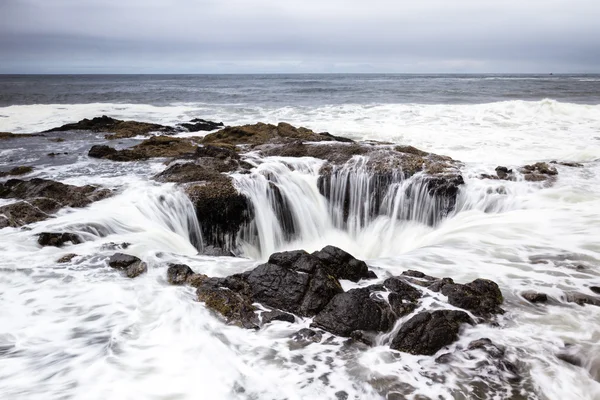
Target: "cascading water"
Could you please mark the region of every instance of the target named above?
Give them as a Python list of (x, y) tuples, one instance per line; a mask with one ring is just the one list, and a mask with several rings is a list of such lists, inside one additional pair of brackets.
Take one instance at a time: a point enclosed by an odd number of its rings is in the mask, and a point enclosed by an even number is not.
[(369, 167), (367, 157), (355, 156), (345, 164), (323, 173), (324, 161), (310, 158), (299, 158), (271, 157), (262, 159), (255, 156), (249, 160), (256, 166), (251, 174), (234, 174), (236, 188), (249, 199), (253, 209), (254, 219), (240, 231), (239, 236), (243, 254), (255, 258), (263, 258), (274, 252), (296, 246), (312, 248), (324, 245), (335, 237), (347, 239), (347, 244), (342, 246), (352, 251), (359, 239), (363, 244), (362, 254), (376, 256), (381, 249), (365, 247), (364, 235), (391, 239), (406, 225), (436, 226), (454, 206), (454, 198), (433, 193), (428, 184), (428, 175), (420, 174), (407, 178), (400, 169), (385, 174), (373, 172)]

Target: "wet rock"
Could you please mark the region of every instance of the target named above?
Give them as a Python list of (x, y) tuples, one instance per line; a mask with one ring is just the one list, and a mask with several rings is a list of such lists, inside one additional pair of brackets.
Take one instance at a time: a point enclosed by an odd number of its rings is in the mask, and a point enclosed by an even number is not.
[(550, 164), (556, 164), (569, 167), (578, 168), (582, 168), (584, 165), (580, 163), (572, 162), (563, 162), (551, 161)]
[(438, 292), (442, 291), (443, 287), (449, 284), (454, 284), (454, 283), (453, 279), (447, 277), (434, 281), (431, 285), (427, 286), (428, 289), (434, 292)]
[(88, 153), (88, 156), (122, 162), (146, 160), (152, 158), (162, 158), (183, 156), (187, 155), (192, 156), (196, 150), (198, 138), (181, 138), (165, 136), (153, 136), (130, 148), (118, 150), (108, 146), (93, 146)]
[(355, 289), (336, 295), (318, 315), (313, 319), (313, 325), (340, 336), (348, 337), (356, 330), (384, 332), (391, 329), (396, 318), (389, 305), (385, 300), (376, 296), (373, 292), (381, 288), (380, 286)]
[(78, 256), (78, 255), (74, 253), (70, 253), (63, 256), (56, 261), (58, 263), (67, 263), (71, 261), (72, 261), (72, 259)]
[(593, 292), (597, 294), (600, 294), (600, 287), (598, 286), (592, 286), (591, 285), (590, 290)]
[(172, 134), (176, 132), (174, 128), (157, 124), (134, 121), (124, 121), (105, 116), (90, 119), (84, 119), (76, 123), (72, 123), (51, 129), (45, 132), (85, 131), (98, 132), (104, 132), (108, 133), (105, 137), (109, 139), (131, 138), (137, 136), (145, 136), (154, 133)]
[(210, 279), (207, 275), (194, 273), (194, 274), (188, 276), (187, 279), (186, 283), (196, 288), (203, 284)]
[(218, 146), (206, 144), (197, 147), (194, 157), (203, 158), (216, 158), (222, 160), (230, 159), (235, 160), (239, 160), (240, 156), (236, 150), (235, 151), (235, 146)]
[(194, 205), (197, 217), (201, 227), (204, 245), (229, 250), (235, 249), (237, 236), (240, 229), (251, 221), (253, 213), (249, 200), (234, 188), (231, 177), (223, 176), (210, 182), (188, 185), (184, 190)]
[(24, 201), (21, 201), (0, 207), (0, 229), (7, 227), (17, 227), (44, 220), (50, 217), (49, 214), (29, 203)]
[(348, 253), (334, 246), (325, 246), (322, 250), (312, 253), (312, 256), (320, 260), (322, 264), (326, 267), (329, 273), (338, 279), (346, 279), (355, 282), (357, 282), (362, 279), (369, 279), (370, 276), (368, 268), (364, 261), (358, 260)]
[(274, 310), (275, 311), (264, 312), (262, 315), (262, 321), (263, 325), (275, 321), (281, 321), (285, 322), (294, 323), (296, 318), (291, 314), (282, 311)]
[(400, 296), (400, 298), (407, 301), (414, 302), (422, 297), (422, 292), (414, 287), (408, 283), (401, 277), (390, 277), (383, 282), (384, 287)]
[(38, 237), (38, 244), (43, 247), (48, 246), (61, 247), (68, 243), (77, 244), (81, 243), (81, 240), (78, 235), (70, 233), (62, 233), (42, 232)]
[(228, 323), (251, 329), (257, 329), (259, 324), (258, 317), (255, 312), (256, 308), (253, 306), (250, 298), (242, 294), (221, 286), (209, 280), (197, 288), (197, 296), (199, 301), (205, 303), (206, 307), (216, 312), (224, 317)]
[(327, 274), (323, 268), (316, 268), (313, 274), (299, 271), (284, 266), (267, 263), (259, 266), (249, 273), (246, 280), (250, 288), (254, 300), (271, 307), (308, 317), (315, 315), (337, 294), (343, 292), (339, 282), (334, 277)]
[(585, 360), (580, 347), (572, 344), (566, 344), (556, 355), (557, 358), (572, 365), (579, 367), (585, 367)]
[(118, 152), (115, 148), (105, 145), (95, 145), (88, 151), (88, 156), (94, 158), (107, 158), (114, 155), (118, 153)]
[(355, 341), (366, 345), (370, 347), (372, 347), (376, 345), (377, 333), (375, 332), (364, 331), (360, 330), (356, 330), (351, 333), (350, 338)]
[(442, 287), (442, 294), (448, 297), (448, 301), (451, 305), (471, 311), (474, 314), (486, 318), (494, 314), (501, 314), (505, 312), (499, 307), (503, 302), (503, 296), (497, 284), (492, 281), (484, 279), (477, 279), (472, 282), (467, 284), (447, 284)]
[(320, 331), (316, 331), (312, 329), (307, 328), (303, 328), (297, 332), (293, 336), (293, 340), (300, 342), (308, 342), (317, 343), (321, 342), (322, 338), (322, 334)]
[(187, 283), (189, 278), (194, 274), (193, 270), (189, 266), (182, 264), (170, 264), (167, 273), (167, 279), (170, 284), (177, 285), (182, 285)]
[(0, 140), (4, 140), (22, 138), (26, 138), (43, 136), (44, 135), (36, 134), (16, 134), (8, 132), (0, 132)]
[(503, 166), (499, 166), (495, 168), (495, 172), (496, 172), (498, 178), (503, 180), (507, 180), (511, 178), (512, 178), (513, 170)]
[(525, 291), (521, 293), (521, 295), (524, 299), (532, 303), (545, 303), (548, 301), (548, 297), (545, 293), (541, 293), (533, 291)]
[(15, 225), (39, 221), (46, 218), (51, 214), (66, 206), (75, 207), (83, 207), (93, 202), (110, 196), (112, 191), (105, 189), (100, 189), (94, 186), (88, 185), (80, 187), (44, 179), (36, 178), (29, 180), (12, 179), (0, 184), (0, 198), (17, 199), (25, 200), (30, 204), (20, 203), (16, 205), (9, 205), (3, 208), (3, 214), (9, 213), (13, 216), (12, 221)]
[(122, 253), (114, 253), (110, 258), (108, 262), (110, 267), (119, 270), (124, 271), (126, 276), (130, 278), (134, 278), (146, 272), (147, 270), (147, 264), (143, 262), (137, 257), (129, 255)]
[(28, 174), (32, 172), (34, 168), (30, 166), (17, 166), (5, 172), (0, 172), (0, 179), (1, 177), (12, 176), (18, 176)]
[(178, 124), (182, 127), (186, 129), (190, 132), (206, 131), (210, 131), (222, 128), (224, 127), (224, 123), (220, 122), (219, 123), (202, 119), (196, 118), (187, 123)]
[(565, 293), (565, 300), (568, 302), (577, 304), (581, 306), (588, 304), (589, 305), (600, 306), (600, 298), (593, 296), (577, 292), (573, 292), (569, 293)]
[(466, 312), (451, 310), (438, 310), (431, 312), (422, 312), (413, 317), (402, 326), (392, 341), (391, 346), (392, 349), (417, 355), (433, 355), (441, 349), (451, 344), (457, 340), (460, 329), (463, 324), (475, 324)]
[(406, 153), (414, 155), (423, 157), (429, 155), (430, 153), (420, 150), (412, 146), (400, 145), (401, 146), (397, 146), (393, 149), (395, 150), (402, 153)]
[(535, 182), (545, 181), (550, 179), (557, 175), (558, 171), (553, 167), (544, 162), (539, 162), (532, 165), (526, 165), (520, 168), (520, 172), (524, 174), (524, 178), (526, 181)]
[(132, 244), (126, 242), (120, 243), (108, 242), (110, 243), (106, 243), (101, 246), (101, 250), (123, 250), (128, 248)]
[(202, 142), (206, 144), (217, 143), (222, 143), (236, 145), (246, 144), (251, 145), (255, 145), (269, 143), (289, 143), (295, 140), (316, 141), (330, 141), (335, 140), (335, 137), (328, 135), (320, 135), (306, 128), (296, 128), (286, 123), (280, 123), (276, 126), (271, 124), (257, 123), (258, 124), (232, 127), (227, 127), (217, 132), (206, 135)]

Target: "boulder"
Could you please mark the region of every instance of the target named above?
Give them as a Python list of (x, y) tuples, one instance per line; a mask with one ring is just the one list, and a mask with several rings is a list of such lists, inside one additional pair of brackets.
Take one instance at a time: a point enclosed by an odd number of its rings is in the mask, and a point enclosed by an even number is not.
[(598, 297), (585, 294), (577, 292), (571, 292), (569, 293), (565, 293), (565, 300), (568, 302), (577, 304), (581, 306), (585, 305), (589, 305), (600, 306), (600, 298)]
[(90, 119), (84, 119), (76, 123), (71, 123), (45, 131), (45, 133), (50, 132), (80, 131), (103, 132), (109, 133), (105, 137), (108, 139), (114, 139), (129, 138), (137, 136), (146, 136), (152, 133), (174, 134), (177, 130), (175, 128), (152, 123), (133, 121), (124, 121), (105, 116)]
[(406, 322), (402, 326), (392, 341), (390, 347), (395, 350), (417, 355), (433, 355), (441, 349), (451, 344), (457, 340), (460, 329), (463, 324), (475, 324), (468, 314), (462, 311), (448, 310), (437, 310), (432, 312), (425, 311), (418, 314)]
[(325, 246), (322, 250), (311, 253), (313, 256), (320, 260), (322, 264), (326, 267), (329, 273), (338, 279), (346, 279), (355, 282), (357, 282), (362, 279), (369, 279), (371, 275), (369, 273), (368, 267), (364, 261), (358, 260), (348, 253), (334, 246)]
[(228, 323), (242, 327), (252, 329), (257, 329), (259, 325), (258, 317), (255, 312), (256, 308), (252, 305), (252, 301), (248, 296), (225, 287), (220, 286), (218, 280), (209, 280), (197, 287), (197, 297), (200, 302), (204, 302), (207, 308), (223, 316)]
[(21, 201), (0, 207), (0, 229), (6, 227), (17, 227), (44, 220), (50, 217), (50, 215), (39, 208), (25, 201)]
[(598, 286), (592, 286), (591, 285), (590, 290), (596, 294), (600, 294), (600, 287)]
[(81, 239), (78, 235), (71, 233), (64, 233), (42, 232), (38, 237), (38, 244), (43, 247), (48, 246), (61, 247), (68, 243), (77, 244), (81, 243)]
[(30, 166), (17, 166), (5, 172), (0, 172), (0, 179), (1, 177), (12, 176), (18, 176), (28, 174), (32, 172), (34, 168)]
[(95, 145), (88, 151), (88, 156), (94, 158), (108, 158), (118, 153), (118, 152), (115, 148), (105, 145)]
[(277, 309), (308, 317), (313, 316), (321, 310), (336, 294), (341, 293), (342, 289), (337, 279), (327, 274), (323, 268), (316, 267), (313, 273), (295, 270), (289, 267), (267, 263), (259, 266), (250, 272), (246, 279), (251, 291), (252, 297), (255, 301)]
[(526, 181), (535, 182), (551, 180), (554, 180), (558, 172), (555, 167), (553, 167), (544, 162), (540, 162), (530, 165), (526, 165), (519, 169), (523, 176)]
[(170, 264), (167, 271), (167, 279), (170, 284), (177, 285), (182, 285), (188, 283), (188, 279), (194, 274), (193, 270), (189, 266), (182, 264)]
[(219, 123), (202, 119), (196, 118), (187, 123), (178, 124), (190, 132), (207, 131), (211, 131), (222, 128), (224, 127), (224, 123), (220, 122)]
[(291, 314), (287, 313), (277, 310), (262, 313), (262, 324), (264, 325), (274, 321), (281, 321), (285, 322), (294, 323), (296, 318)]
[(418, 301), (422, 296), (422, 292), (411, 285), (403, 277), (391, 277), (384, 281), (383, 286), (391, 292), (388, 296), (388, 301), (394, 313), (398, 318), (412, 313), (416, 309)]
[(530, 291), (525, 291), (520, 294), (523, 298), (531, 303), (545, 303), (548, 301), (548, 297), (545, 293), (541, 293), (534, 291), (528, 290)]
[(443, 286), (441, 290), (442, 294), (448, 297), (448, 301), (451, 305), (471, 311), (475, 315), (486, 318), (494, 314), (501, 314), (505, 312), (499, 307), (503, 302), (503, 296), (497, 284), (492, 281), (484, 279), (477, 279), (472, 282), (467, 284), (448, 284)]
[(127, 277), (134, 278), (146, 272), (147, 270), (147, 264), (143, 262), (137, 257), (129, 255), (122, 253), (114, 253), (108, 261), (108, 265), (112, 268), (123, 271)]
[(374, 292), (383, 290), (383, 286), (375, 285), (364, 288), (353, 289), (343, 293), (337, 294), (317, 316), (313, 319), (313, 326), (318, 327), (334, 334), (341, 336), (349, 337), (354, 331), (366, 331), (385, 332), (392, 328), (396, 318), (387, 301), (377, 296)]

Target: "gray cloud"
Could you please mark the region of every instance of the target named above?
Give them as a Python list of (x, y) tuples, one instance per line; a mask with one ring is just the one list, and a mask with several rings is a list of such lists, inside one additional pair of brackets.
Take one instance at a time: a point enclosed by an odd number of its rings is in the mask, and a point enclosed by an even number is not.
[(0, 73), (65, 72), (199, 72), (548, 72), (597, 72), (600, 61), (600, 26), (597, 22), (600, 6), (596, 0), (547, 0), (543, 1), (487, 0), (430, 0), (412, 1), (362, 0), (221, 0), (1, 0), (0, 5)]

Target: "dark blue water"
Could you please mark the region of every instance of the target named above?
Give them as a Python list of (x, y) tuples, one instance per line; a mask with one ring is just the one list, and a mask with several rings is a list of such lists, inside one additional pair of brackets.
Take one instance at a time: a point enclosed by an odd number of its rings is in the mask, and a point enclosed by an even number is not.
[(411, 103), (432, 104), (472, 104), (511, 100), (538, 100), (549, 98), (565, 102), (589, 104), (600, 104), (600, 75), (415, 75), (393, 74), (342, 74), (332, 75), (310, 74), (292, 75), (47, 75), (43, 76), (27, 75), (0, 75), (0, 106), (35, 104), (72, 104), (104, 102), (162, 105), (184, 103), (275, 105), (291, 105)]

